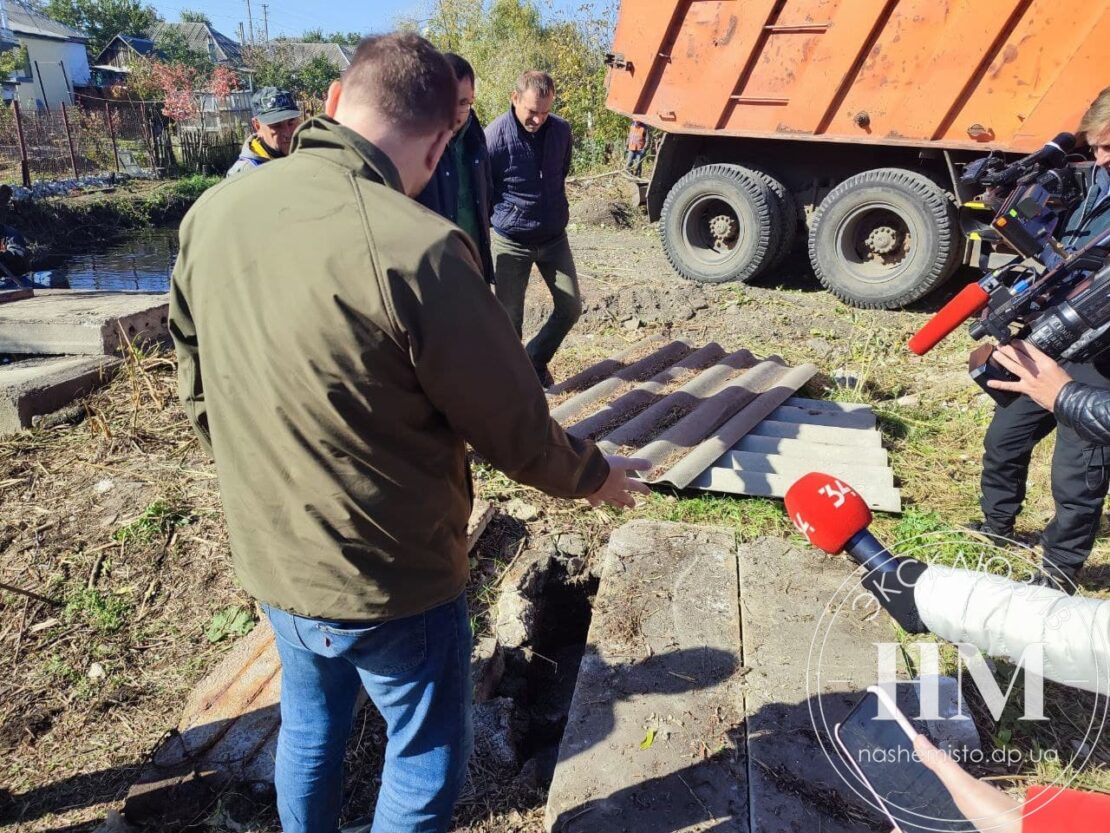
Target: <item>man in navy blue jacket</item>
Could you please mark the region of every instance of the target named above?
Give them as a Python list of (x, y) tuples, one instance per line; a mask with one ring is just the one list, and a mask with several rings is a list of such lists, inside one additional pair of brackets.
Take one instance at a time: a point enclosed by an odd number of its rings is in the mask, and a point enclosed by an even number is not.
[(564, 184), (571, 167), (572, 137), (568, 122), (551, 114), (556, 85), (547, 73), (530, 71), (521, 75), (512, 94), (512, 108), (489, 125), (486, 134), (493, 179), (492, 245), (497, 295), (518, 332), (522, 333), (526, 290), (533, 265), (537, 266), (552, 295), (555, 307), (547, 322), (526, 348), (542, 384), (549, 387), (553, 382), (547, 366), (581, 314), (581, 299), (574, 260), (566, 233), (570, 213)]
[(487, 284), (494, 282), (494, 269), (490, 247), (491, 185), (490, 161), (484, 132), (473, 110), (475, 95), (475, 74), (470, 62), (455, 53), (443, 53), (459, 82), (454, 136), (440, 160), (433, 178), (416, 201), (463, 229), (476, 245)]

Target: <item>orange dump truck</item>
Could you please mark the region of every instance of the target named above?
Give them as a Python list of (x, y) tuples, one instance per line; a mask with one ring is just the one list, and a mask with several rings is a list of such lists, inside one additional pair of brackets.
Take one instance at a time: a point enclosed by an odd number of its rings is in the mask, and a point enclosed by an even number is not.
[(840, 298), (859, 306), (895, 308), (914, 301), (945, 281), (961, 263), (979, 262), (979, 242), (961, 230), (959, 207), (976, 195), (960, 192), (960, 166), (991, 151), (1031, 153), (1062, 131), (1074, 131), (1084, 110), (1110, 81), (1110, 0), (622, 0), (610, 63), (608, 107), (665, 133), (647, 196), (650, 217), (659, 219), (665, 251), (676, 270), (689, 279), (711, 282), (749, 280), (773, 268), (802, 233), (808, 232), (808, 254), (819, 280)]

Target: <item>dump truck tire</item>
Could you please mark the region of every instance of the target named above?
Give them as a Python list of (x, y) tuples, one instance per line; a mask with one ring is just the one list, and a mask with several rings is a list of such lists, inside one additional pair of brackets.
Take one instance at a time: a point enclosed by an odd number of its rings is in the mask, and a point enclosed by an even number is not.
[(763, 181), (773, 195), (776, 211), (775, 223), (777, 228), (779, 244), (776, 251), (772, 253), (760, 273), (763, 274), (779, 265), (791, 250), (798, 230), (799, 214), (797, 203), (793, 196), (782, 181), (769, 170), (755, 166), (743, 166)]
[(779, 245), (774, 194), (755, 172), (736, 165), (714, 164), (695, 169), (678, 181), (669, 192), (661, 212), (660, 227), (664, 252), (675, 270), (688, 279), (708, 283), (752, 280), (765, 266)]
[(962, 238), (954, 204), (940, 187), (923, 175), (897, 167), (865, 171), (842, 182), (822, 201), (811, 221), (808, 244), (810, 260), (820, 282), (837, 297), (856, 307), (896, 309), (918, 300), (948, 279), (958, 265)]

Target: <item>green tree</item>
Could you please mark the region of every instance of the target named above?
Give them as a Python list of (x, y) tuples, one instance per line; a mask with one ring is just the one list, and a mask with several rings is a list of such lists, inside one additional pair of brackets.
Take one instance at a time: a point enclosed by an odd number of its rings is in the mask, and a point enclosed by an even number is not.
[(141, 35), (149, 30), (160, 18), (152, 6), (143, 4), (140, 0), (49, 0), (39, 7), (51, 18), (84, 32), (89, 38), (88, 51), (93, 58), (118, 34)]
[(341, 32), (334, 32), (329, 34), (325, 34), (322, 29), (317, 28), (305, 31), (301, 38), (301, 42), (310, 43), (333, 43), (348, 46), (357, 46), (361, 41), (364, 36), (356, 32), (343, 33)]
[(606, 109), (606, 69), (603, 56), (611, 43), (615, 4), (612, 0), (581, 3), (570, 16), (561, 16), (550, 2), (542, 7), (532, 0), (436, 0), (427, 20), (402, 22), (403, 26), (427, 36), (438, 48), (463, 54), (475, 68), (477, 83), (475, 111), (485, 124), (507, 109), (512, 88), (520, 72), (529, 69), (545, 70), (554, 77), (558, 92), (554, 111), (570, 122), (576, 141), (575, 167), (579, 170), (597, 167), (620, 150), (628, 122)]
[(181, 22), (194, 23), (199, 23), (211, 26), (211, 19), (203, 12), (185, 9), (180, 12), (180, 18)]
[(331, 83), (339, 78), (340, 72), (325, 56), (317, 55), (294, 72), (293, 85), (293, 92), (316, 99), (323, 99), (326, 95)]
[(161, 29), (155, 40), (155, 48), (163, 61), (170, 64), (183, 64), (196, 70), (199, 74), (206, 75), (210, 73), (214, 67), (214, 63), (208, 53), (197, 49), (192, 46), (181, 31), (175, 28), (168, 26)]

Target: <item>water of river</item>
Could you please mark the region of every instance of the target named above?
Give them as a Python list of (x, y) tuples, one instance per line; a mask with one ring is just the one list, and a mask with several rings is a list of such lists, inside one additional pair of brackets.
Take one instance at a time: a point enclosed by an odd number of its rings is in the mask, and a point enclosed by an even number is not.
[(44, 288), (67, 289), (156, 292), (163, 293), (168, 291), (171, 273), (178, 250), (178, 235), (176, 229), (153, 229), (131, 237), (103, 252), (71, 255), (58, 268), (32, 273), (35, 284)]

